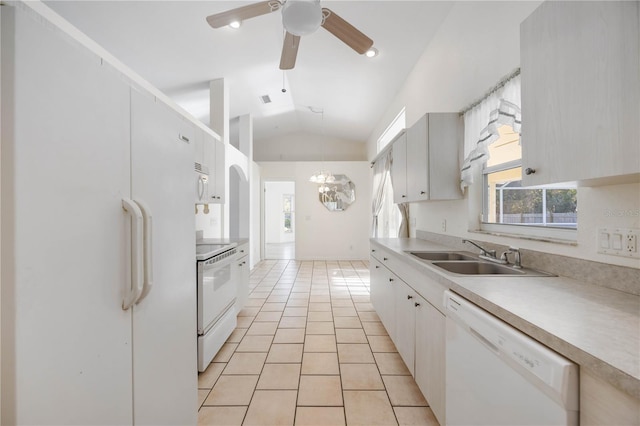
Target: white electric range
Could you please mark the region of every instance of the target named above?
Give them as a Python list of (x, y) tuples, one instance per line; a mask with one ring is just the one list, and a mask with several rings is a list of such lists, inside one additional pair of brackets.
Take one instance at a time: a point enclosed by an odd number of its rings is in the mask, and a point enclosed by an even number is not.
[(203, 241), (196, 244), (197, 282), (197, 324), (198, 346), (198, 370), (201, 372), (205, 370), (237, 325), (237, 314), (235, 304), (238, 291), (237, 286), (238, 280), (237, 269), (231, 266), (238, 257), (236, 243), (222, 244), (213, 244)]

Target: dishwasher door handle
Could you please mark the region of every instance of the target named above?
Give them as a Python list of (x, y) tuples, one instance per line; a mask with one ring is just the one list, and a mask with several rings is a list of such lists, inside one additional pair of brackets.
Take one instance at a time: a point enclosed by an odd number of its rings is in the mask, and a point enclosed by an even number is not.
[(490, 341), (472, 327), (469, 327), (470, 332), (482, 343), (488, 348), (494, 352), (494, 353), (499, 354), (501, 350)]

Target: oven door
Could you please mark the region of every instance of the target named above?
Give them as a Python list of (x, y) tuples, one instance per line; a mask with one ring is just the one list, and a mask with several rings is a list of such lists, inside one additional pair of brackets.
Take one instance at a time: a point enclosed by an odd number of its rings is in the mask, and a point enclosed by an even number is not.
[(237, 294), (237, 268), (233, 267), (237, 258), (237, 253), (212, 264), (207, 264), (203, 261), (198, 262), (198, 334), (203, 335), (210, 329), (235, 302)]

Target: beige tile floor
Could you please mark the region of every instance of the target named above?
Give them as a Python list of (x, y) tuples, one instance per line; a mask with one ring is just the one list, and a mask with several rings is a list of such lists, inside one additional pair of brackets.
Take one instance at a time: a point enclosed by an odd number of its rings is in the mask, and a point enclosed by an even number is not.
[(198, 424), (206, 425), (439, 425), (432, 413), (370, 303), (368, 261), (314, 261), (266, 260), (256, 266), (250, 276), (251, 293), (247, 304), (238, 317), (238, 326), (205, 372), (199, 375), (199, 403)]

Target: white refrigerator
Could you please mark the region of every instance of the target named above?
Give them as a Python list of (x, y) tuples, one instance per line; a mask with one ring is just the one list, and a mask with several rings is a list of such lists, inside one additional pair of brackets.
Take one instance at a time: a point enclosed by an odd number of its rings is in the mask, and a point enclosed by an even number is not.
[[(194, 153), (192, 144), (196, 126), (134, 84), (128, 77), (27, 5), (12, 3), (2, 6), (2, 59), (1, 232), (2, 242), (1, 291), (1, 424), (158, 424), (195, 424), (197, 408), (195, 250), (192, 173)], [(139, 221), (130, 217), (134, 205), (147, 214)]]

